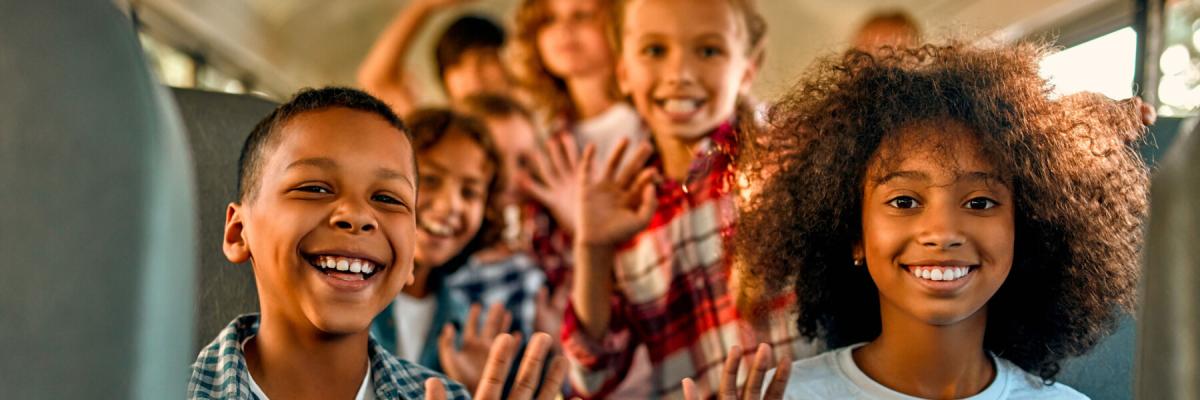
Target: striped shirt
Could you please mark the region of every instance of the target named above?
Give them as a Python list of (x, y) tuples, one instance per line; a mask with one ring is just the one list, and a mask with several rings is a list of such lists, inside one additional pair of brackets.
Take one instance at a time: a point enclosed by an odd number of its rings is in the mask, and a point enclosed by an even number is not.
[[(258, 314), (246, 314), (238, 317), (219, 333), (212, 343), (202, 350), (192, 367), (192, 373), (189, 381), (187, 397), (191, 399), (258, 399), (251, 392), (249, 372), (242, 346), (245, 339), (257, 334), (260, 320)], [(368, 359), (370, 363), (370, 374), (377, 399), (424, 399), (424, 380), (434, 377), (441, 379), (447, 391), (448, 398), (454, 400), (466, 400), (471, 398), (461, 385), (423, 367), (397, 358), (385, 350), (372, 337), (368, 344)]]
[(678, 182), (664, 182), (658, 186), (658, 208), (647, 228), (619, 247), (615, 259), (611, 322), (602, 340), (594, 340), (583, 331), (571, 304), (566, 311), (562, 336), (565, 354), (573, 361), (569, 378), (576, 392), (591, 397), (604, 397), (622, 381), (628, 371), (634, 348), (639, 344), (646, 344), (653, 371), (650, 381), (653, 396), (663, 398), (681, 398), (683, 378), (693, 378), (705, 397), (711, 397), (718, 385), (723, 361), (735, 344), (752, 353), (758, 343), (771, 343), (777, 357), (786, 353), (797, 359), (813, 353), (813, 347), (799, 337), (790, 314), (784, 311), (791, 304), (787, 299), (773, 301), (774, 311), (754, 318), (754, 325), (736, 307), (734, 289), (730, 286), (732, 257), (729, 246), (736, 219), (733, 161), (736, 150), (735, 135), (731, 124), (725, 124), (709, 135), (694, 160), (686, 186)]
[(521, 330), (525, 337), (530, 337), (534, 331), (535, 298), (538, 291), (546, 281), (545, 275), (528, 255), (520, 252), (496, 262), (484, 263), (473, 257), (460, 269), (447, 277), (444, 283), (452, 299), (461, 304), (480, 304), (486, 307), (500, 302), (512, 315), (512, 328)]

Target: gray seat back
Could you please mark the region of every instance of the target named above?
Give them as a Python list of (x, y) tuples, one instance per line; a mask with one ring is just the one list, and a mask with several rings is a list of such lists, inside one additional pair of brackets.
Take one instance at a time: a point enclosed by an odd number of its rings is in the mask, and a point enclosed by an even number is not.
[(1196, 131), (1196, 121), (1192, 120), (1181, 133), (1154, 178), (1152, 187), (1151, 216), (1146, 243), (1146, 262), (1141, 293), (1141, 315), (1138, 328), (1137, 397), (1141, 399), (1200, 399), (1200, 246), (1196, 243), (1200, 235), (1200, 135)]
[(200, 252), (195, 313), (196, 331), (191, 349), (196, 353), (213, 339), (236, 315), (259, 310), (253, 273), (249, 263), (238, 266), (227, 261), (222, 251), (222, 241), (226, 206), (236, 198), (236, 187), (238, 160), (241, 147), (256, 123), (272, 111), (277, 104), (257, 97), (178, 88), (172, 90), (188, 133), (197, 179), (200, 234), (197, 245)]
[(0, 188), (0, 253), (3, 257), (4, 278), (0, 280), (0, 396), (10, 399), (159, 399), (184, 396), (189, 366), (196, 354), (190, 352), (195, 251), (194, 187), (186, 140), (166, 91), (152, 81), (130, 22), (110, 1), (0, 1)]

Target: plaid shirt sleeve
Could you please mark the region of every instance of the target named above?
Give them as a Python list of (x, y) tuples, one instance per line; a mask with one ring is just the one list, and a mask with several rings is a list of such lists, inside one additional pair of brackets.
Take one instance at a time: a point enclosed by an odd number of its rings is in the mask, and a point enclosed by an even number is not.
[(620, 384), (630, 367), (634, 352), (641, 341), (626, 322), (630, 319), (624, 316), (626, 302), (620, 295), (614, 294), (611, 307), (613, 311), (608, 328), (600, 341), (591, 337), (582, 329), (572, 303), (568, 303), (563, 322), (561, 337), (564, 353), (571, 362), (570, 380), (578, 394), (594, 398), (603, 398)]

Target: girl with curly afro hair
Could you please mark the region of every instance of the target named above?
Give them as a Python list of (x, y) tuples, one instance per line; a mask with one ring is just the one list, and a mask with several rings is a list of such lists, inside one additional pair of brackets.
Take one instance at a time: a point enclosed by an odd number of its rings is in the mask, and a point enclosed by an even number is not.
[(821, 61), (771, 110), (769, 130), (742, 141), (747, 144), (741, 165), (756, 192), (744, 203), (736, 245), (745, 274), (761, 281), (768, 291), (791, 288), (797, 297), (798, 329), (807, 337), (821, 339), (833, 351), (792, 364), (788, 398), (1015, 398), (1083, 398), (1077, 391), (1053, 382), (1063, 359), (1084, 354), (1113, 329), (1120, 312), (1133, 310), (1148, 191), (1148, 170), (1131, 145), (1145, 132), (1136, 101), (1113, 101), (1092, 93), (1053, 98), (1050, 85), (1038, 75), (1038, 63), (1048, 48), (1030, 43), (990, 47), (953, 42), (910, 49), (888, 49), (872, 54), (855, 51)]

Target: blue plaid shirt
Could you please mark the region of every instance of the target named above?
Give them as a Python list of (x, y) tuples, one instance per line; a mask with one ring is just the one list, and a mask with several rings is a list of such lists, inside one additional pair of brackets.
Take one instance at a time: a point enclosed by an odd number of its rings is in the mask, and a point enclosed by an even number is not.
[[(259, 328), (259, 314), (247, 314), (236, 318), (200, 353), (192, 367), (192, 373), (188, 386), (188, 399), (256, 399), (249, 387), (249, 373), (241, 344), (247, 338), (256, 334)], [(471, 398), (461, 385), (423, 367), (397, 358), (388, 352), (372, 338), (369, 342), (368, 355), (371, 368), (371, 377), (377, 399), (424, 399), (424, 381), (431, 377), (441, 378), (447, 390), (448, 398), (452, 400), (466, 400)]]

